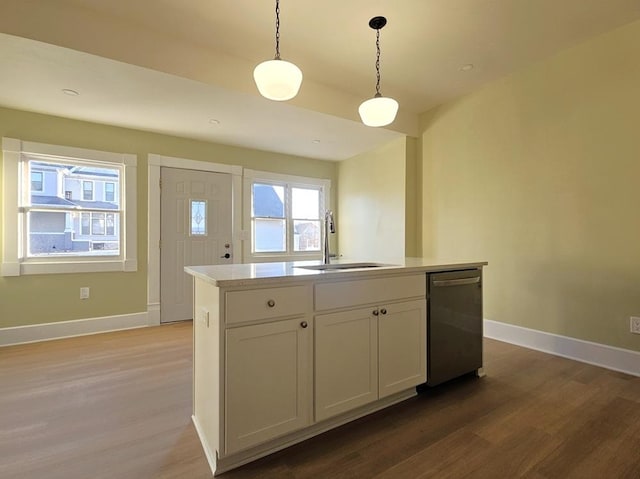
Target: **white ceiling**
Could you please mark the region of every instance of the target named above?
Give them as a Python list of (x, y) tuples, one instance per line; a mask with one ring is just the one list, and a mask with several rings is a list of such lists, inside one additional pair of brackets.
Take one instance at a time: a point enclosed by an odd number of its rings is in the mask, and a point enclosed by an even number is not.
[[(255, 64), (274, 56), (274, 0), (34, 0), (3, 0), (3, 13), (0, 17), (0, 105), (4, 106), (216, 142), (323, 159), (340, 160), (375, 147), (402, 134), (418, 134), (418, 114), (591, 37), (640, 18), (640, 2), (633, 0), (281, 0), (281, 56), (302, 68), (305, 77), (300, 95), (288, 104), (262, 100), (252, 83), (251, 72)], [(381, 31), (382, 92), (400, 102), (399, 118), (387, 129), (372, 129), (359, 124), (356, 106), (375, 92), (375, 32), (368, 27), (368, 20), (375, 15), (386, 15), (389, 24)], [(81, 93), (74, 98), (60, 93), (66, 87)], [(466, 73), (459, 68), (470, 63), (475, 67)], [(220, 121), (217, 126), (209, 122), (212, 117)]]

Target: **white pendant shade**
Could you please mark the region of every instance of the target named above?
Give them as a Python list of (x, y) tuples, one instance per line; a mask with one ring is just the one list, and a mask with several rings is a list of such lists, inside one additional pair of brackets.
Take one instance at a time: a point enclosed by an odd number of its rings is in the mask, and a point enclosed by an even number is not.
[(300, 88), (303, 76), (301, 71), (295, 64), (279, 59), (264, 61), (255, 67), (254, 72), (254, 80), (261, 95), (268, 99), (278, 101), (285, 101), (294, 98), (297, 94)]
[(391, 98), (379, 96), (375, 97), (365, 101), (359, 106), (359, 113), (362, 121), (365, 125), (373, 127), (379, 127), (391, 124), (395, 119), (399, 106), (397, 101)]

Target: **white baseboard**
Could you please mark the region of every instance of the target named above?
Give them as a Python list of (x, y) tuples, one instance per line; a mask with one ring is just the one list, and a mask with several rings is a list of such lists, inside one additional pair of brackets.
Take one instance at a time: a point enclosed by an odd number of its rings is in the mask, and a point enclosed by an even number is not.
[(621, 372), (640, 377), (640, 352), (610, 346), (568, 337), (499, 322), (484, 319), (484, 336), (490, 338), (563, 357)]
[(4, 328), (0, 328), (0, 347), (5, 346), (78, 336), (118, 330), (138, 328), (149, 326), (148, 312), (137, 313), (57, 322)]

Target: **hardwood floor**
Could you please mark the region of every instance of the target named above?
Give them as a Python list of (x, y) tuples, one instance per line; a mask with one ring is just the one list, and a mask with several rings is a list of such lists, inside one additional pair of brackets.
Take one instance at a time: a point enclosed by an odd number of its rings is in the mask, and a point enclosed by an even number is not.
[[(490, 340), (485, 340), (485, 379), (464, 378), (431, 390), (403, 403), (354, 422), (220, 476), (224, 479), (259, 478), (287, 479), (314, 478), (533, 478), (640, 478), (640, 378), (630, 376)], [(212, 477), (191, 421), (191, 323), (178, 324), (25, 345), (0, 348), (0, 479), (61, 478), (199, 479)]]

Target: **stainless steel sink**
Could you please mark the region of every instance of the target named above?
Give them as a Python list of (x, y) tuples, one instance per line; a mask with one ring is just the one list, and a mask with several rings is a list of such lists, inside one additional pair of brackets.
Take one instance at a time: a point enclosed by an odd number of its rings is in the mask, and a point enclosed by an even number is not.
[(318, 265), (300, 266), (294, 266), (298, 268), (313, 270), (345, 270), (354, 269), (375, 268), (379, 267), (392, 266), (388, 264), (365, 262), (361, 262), (359, 263), (347, 263), (325, 264)]

